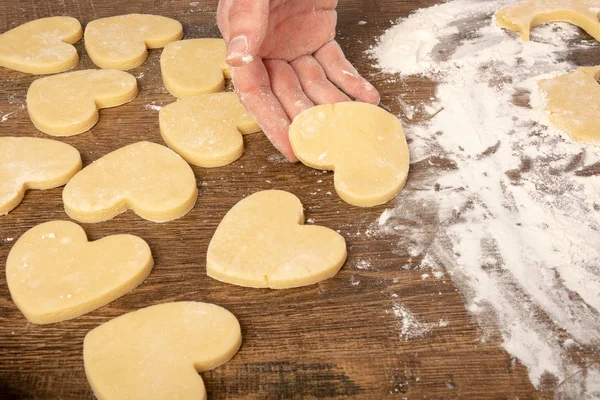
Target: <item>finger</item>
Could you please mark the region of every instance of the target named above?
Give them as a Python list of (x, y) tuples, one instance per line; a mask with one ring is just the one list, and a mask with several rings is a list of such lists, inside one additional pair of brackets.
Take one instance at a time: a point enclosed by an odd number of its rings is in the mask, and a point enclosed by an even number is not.
[(298, 114), (314, 105), (305, 94), (299, 81), (298, 77), (293, 69), (288, 62), (281, 60), (264, 60), (271, 84), (271, 88), (274, 94), (282, 105), (289, 118), (293, 120)]
[(351, 96), (361, 101), (374, 104), (378, 104), (380, 100), (380, 96), (376, 88), (360, 75), (353, 66), (346, 58), (339, 44), (335, 41), (330, 41), (314, 53), (314, 57), (322, 67), (327, 77), (341, 89)]
[(228, 43), (229, 41), (229, 14), (230, 10), (233, 0), (220, 0), (218, 4), (217, 11), (217, 23), (222, 36), (224, 40)]
[(311, 56), (303, 56), (290, 63), (297, 75), (300, 81), (302, 87), (307, 96), (316, 104), (328, 104), (347, 101), (351, 100), (330, 82), (322, 68), (316, 60)]
[(268, 25), (269, 5), (269, 0), (233, 0), (229, 10), (228, 23), (229, 35), (227, 61), (232, 67), (241, 66), (251, 62), (258, 53), (267, 32)]
[(297, 161), (290, 144), (288, 132), (290, 121), (283, 107), (271, 90), (269, 78), (267, 70), (261, 59), (258, 59), (250, 63), (239, 67), (232, 68), (232, 79), (238, 95), (242, 103), (253, 116), (267, 137), (278, 150), (289, 160), (293, 162)]

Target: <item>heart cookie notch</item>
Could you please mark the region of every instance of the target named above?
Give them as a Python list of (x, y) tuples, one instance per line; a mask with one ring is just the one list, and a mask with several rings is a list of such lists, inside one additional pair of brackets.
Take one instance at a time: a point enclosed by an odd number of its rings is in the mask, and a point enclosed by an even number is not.
[(67, 183), (71, 177), (81, 169), (82, 163), (79, 152), (73, 147), (67, 144), (47, 139), (23, 137), (0, 137), (0, 215), (6, 215), (20, 203), (28, 189), (49, 189), (58, 187)]
[(523, 0), (519, 2), (503, 8), (497, 11), (496, 16), (496, 22), (500, 27), (519, 32), (522, 40), (525, 41), (530, 41), (530, 32), (533, 27), (551, 22), (567, 22), (577, 26), (583, 29), (591, 36), (595, 39), (600, 42), (600, 23), (599, 19), (600, 13), (600, 5), (597, 0)]
[(145, 219), (155, 222), (165, 222), (179, 218), (188, 213), (196, 203), (198, 193), (195, 176), (189, 165), (178, 155), (166, 147), (150, 142), (139, 142), (121, 148), (108, 154), (86, 167), (71, 179), (63, 191), (63, 200), (66, 212), (72, 218), (83, 223), (94, 223), (108, 220), (129, 209)]
[(138, 91), (136, 78), (126, 72), (115, 70), (81, 70), (42, 78), (35, 81), (31, 84), (27, 94), (27, 106), (30, 117), (35, 126), (44, 133), (54, 136), (73, 136), (89, 130), (98, 122), (99, 116), (98, 109), (113, 107), (129, 102), (137, 96)]
[(162, 48), (172, 41), (180, 40), (183, 36), (183, 29), (181, 23), (173, 19), (161, 16), (145, 14), (129, 14), (92, 20), (86, 27), (84, 37), (86, 51), (94, 63), (101, 68), (110, 68), (122, 70), (132, 69), (144, 63), (148, 56), (148, 49)]
[(43, 18), (25, 23), (0, 35), (0, 66), (27, 73), (36, 74), (52, 74), (66, 71), (76, 66), (79, 61), (79, 56), (73, 44), (79, 40), (83, 34), (81, 24), (75, 18), (62, 16)]
[(407, 143), (401, 124), (395, 116), (374, 105), (356, 102), (346, 102), (330, 105), (320, 105), (309, 109), (296, 116), (290, 127), (290, 141), (295, 154), (301, 162), (312, 168), (334, 170), (334, 185), (337, 193), (344, 201), (355, 206), (368, 207), (385, 203), (394, 197), (405, 185), (410, 163)]
[(101, 400), (129, 399), (136, 400), (206, 399), (206, 390), (199, 372), (211, 370), (229, 361), (237, 353), (242, 340), (239, 322), (233, 314), (224, 308), (211, 304), (196, 302), (176, 302), (152, 306), (123, 315), (103, 324), (89, 332), (84, 339), (83, 357), (87, 379), (96, 397)]
[(268, 190), (253, 194), (237, 203), (225, 216), (218, 227), (210, 243), (207, 254), (207, 273), (211, 277), (224, 282), (248, 287), (282, 289), (310, 285), (334, 276), (344, 264), (347, 254), (345, 241), (343, 237), (331, 229), (313, 225), (303, 225), (304, 221), (303, 207), (298, 198), (290, 193), (278, 190)]
[(218, 92), (223, 90), (225, 83), (225, 78), (231, 78), (229, 66), (226, 62), (226, 45), (224, 39), (212, 38), (202, 38), (200, 39), (192, 39), (173, 42), (167, 45), (162, 52), (160, 62), (163, 82), (168, 91), (175, 97), (182, 98), (203, 94)]
[(179, 100), (162, 108), (159, 113), (159, 122), (161, 135), (166, 144), (193, 165), (204, 167), (217, 167), (229, 164), (241, 157), (244, 151), (244, 144), (242, 135), (259, 131), (259, 126), (240, 102), (235, 93), (228, 92), (201, 95)]
[(109, 303), (130, 291), (144, 281), (152, 269), (153, 261), (150, 249), (144, 240), (132, 235), (114, 235), (89, 243), (83, 229), (75, 223), (64, 221), (50, 221), (32, 228), (19, 238), (12, 248), (7, 259), (6, 270), (7, 282), (13, 301), (28, 320), (37, 324), (48, 324), (71, 319), (89, 312)]

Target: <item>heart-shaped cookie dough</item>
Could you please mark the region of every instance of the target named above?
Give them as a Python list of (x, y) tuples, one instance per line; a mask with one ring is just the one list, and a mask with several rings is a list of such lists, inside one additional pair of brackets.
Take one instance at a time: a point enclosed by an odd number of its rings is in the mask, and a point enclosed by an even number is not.
[(89, 332), (84, 339), (83, 353), (86, 376), (95, 396), (100, 400), (170, 400), (175, 399), (206, 400), (206, 392), (202, 378), (198, 373), (213, 369), (229, 361), (237, 353), (242, 341), (239, 322), (233, 314), (224, 308), (211, 304), (196, 302), (176, 302), (152, 306), (123, 315), (103, 324)]
[(596, 0), (525, 0), (498, 10), (496, 14), (496, 22), (500, 27), (519, 32), (523, 41), (529, 41), (530, 37), (530, 32), (533, 27), (550, 22), (567, 22), (579, 26), (598, 41), (600, 41), (600, 24), (599, 20), (600, 12), (600, 3)]
[(65, 187), (63, 194), (63, 200), (67, 214), (75, 220), (86, 223), (93, 223), (108, 220), (130, 208), (141, 217), (154, 222), (163, 222), (180, 218), (191, 210), (196, 202), (198, 193), (194, 173), (188, 164), (174, 152), (166, 147), (150, 142), (139, 142), (121, 148), (106, 155), (85, 168), (74, 176)]
[(96, 309), (122, 296), (143, 282), (152, 269), (153, 261), (150, 249), (144, 240), (132, 235), (119, 235), (111, 236), (89, 243), (83, 229), (75, 223), (64, 221), (51, 221), (37, 226), (29, 230), (15, 243), (8, 256), (6, 267), (7, 282), (13, 301), (29, 321), (38, 324), (53, 323), (77, 317)]
[(23, 72), (35, 74), (51, 74), (66, 71), (76, 66), (79, 61), (78, 53), (72, 45), (82, 37), (82, 30), (80, 22), (73, 17), (58, 16), (35, 20), (19, 26), (0, 35), (0, 66)]
[(134, 99), (138, 92), (136, 78), (126, 72), (115, 70), (83, 70), (46, 77), (36, 80), (30, 85), (27, 95), (27, 106), (30, 117), (35, 126), (44, 133), (54, 136), (70, 136), (79, 134), (90, 129), (98, 122), (99, 116), (98, 109), (118, 106)]
[(202, 94), (218, 92), (223, 90), (226, 78), (230, 78), (230, 71), (226, 59), (226, 45), (224, 39), (208, 38), (174, 41), (165, 47), (161, 55), (160, 63), (163, 82), (168, 91), (177, 98), (184, 98)]
[(59, 187), (67, 183), (71, 177), (81, 169), (82, 162), (79, 152), (73, 146), (49, 139), (21, 137), (0, 137), (0, 215), (5, 215), (17, 206), (23, 198), (26, 190), (31, 189), (47, 189)]
[(207, 273), (211, 277), (224, 282), (247, 287), (282, 289), (302, 286), (316, 283), (334, 276), (344, 264), (346, 257), (346, 244), (343, 237), (331, 229), (313, 225), (303, 225), (304, 219), (302, 204), (297, 197), (287, 191), (269, 190), (255, 193), (238, 202), (225, 216), (218, 227), (210, 243), (207, 254)]
[(257, 132), (261, 129), (239, 100), (235, 93), (228, 92), (200, 95), (180, 100), (163, 107), (159, 114), (159, 122), (161, 134), (166, 144), (190, 163), (194, 165), (205, 167), (216, 167), (226, 165), (240, 158), (244, 150), (242, 134)]
[(395, 116), (376, 106), (366, 103), (347, 102), (331, 105), (322, 105), (308, 109), (297, 116), (290, 127), (290, 139), (294, 152), (300, 161), (313, 168), (335, 170), (334, 183), (336, 191), (343, 200), (352, 205), (366, 207), (373, 206), (387, 202), (397, 194), (404, 186), (409, 168), (409, 154), (406, 139), (400, 123)]
[(129, 14), (92, 20), (86, 27), (84, 37), (87, 53), (95, 64), (102, 68), (112, 68), (122, 70), (132, 69), (144, 63), (148, 55), (147, 49), (161, 48), (173, 41), (181, 39), (183, 35), (183, 29), (181, 23), (173, 19), (161, 16), (145, 14)]
[(593, 67), (582, 67), (572, 72), (547, 79), (543, 79), (538, 82), (541, 94), (542, 101), (540, 105), (552, 124), (558, 129), (567, 132), (572, 139), (579, 142), (596, 146), (600, 146), (600, 88), (596, 80), (600, 77), (600, 66)]

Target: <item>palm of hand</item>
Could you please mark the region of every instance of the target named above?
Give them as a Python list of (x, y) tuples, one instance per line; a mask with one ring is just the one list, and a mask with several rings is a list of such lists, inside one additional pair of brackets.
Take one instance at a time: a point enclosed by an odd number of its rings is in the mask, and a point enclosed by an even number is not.
[[(336, 19), (336, 13), (335, 9), (337, 1), (301, 0), (276, 0), (269, 2), (268, 21), (261, 46), (255, 54), (262, 58), (280, 59), (291, 61), (304, 55), (312, 54), (335, 37)], [(230, 41), (229, 19), (223, 16), (229, 16), (233, 0), (221, 1), (219, 13), (219, 26), (226, 41)]]
[(338, 0), (220, 0), (218, 14), (219, 29), (228, 45), (228, 62), (232, 67), (233, 82), (241, 101), (254, 116), (268, 138), (289, 160), (296, 161), (288, 137), (288, 130), (291, 120), (299, 113), (315, 105), (333, 103), (351, 100), (343, 91), (360, 100), (376, 104), (380, 101), (378, 91), (361, 76), (346, 59), (340, 47), (334, 39), (337, 16), (335, 9)]

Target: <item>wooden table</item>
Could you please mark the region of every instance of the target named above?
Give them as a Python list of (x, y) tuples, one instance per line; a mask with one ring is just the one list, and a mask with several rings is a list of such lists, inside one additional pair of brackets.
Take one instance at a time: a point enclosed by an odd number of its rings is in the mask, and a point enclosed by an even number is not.
[[(551, 398), (556, 382), (548, 381), (538, 393), (528, 380), (527, 370), (501, 349), (498, 336), (481, 343), (482, 332), (465, 309), (461, 295), (448, 278), (422, 280), (422, 270), (401, 269), (409, 256), (393, 253), (398, 236), (370, 238), (365, 232), (387, 206), (366, 209), (351, 207), (333, 194), (332, 174), (284, 162), (262, 134), (246, 135), (246, 153), (240, 160), (226, 167), (211, 169), (194, 168), (201, 194), (195, 209), (181, 220), (159, 225), (143, 220), (130, 211), (104, 223), (83, 225), (92, 241), (118, 232), (142, 236), (150, 245), (156, 262), (153, 272), (140, 287), (108, 305), (74, 320), (43, 326), (29, 324), (10, 299), (3, 267), (0, 271), (0, 399), (93, 399), (83, 369), (82, 342), (87, 332), (107, 320), (136, 309), (165, 302), (187, 300), (210, 302), (226, 307), (239, 318), (243, 331), (243, 345), (236, 357), (225, 365), (202, 375), (211, 399), (237, 398), (254, 399), (345, 398), (359, 399), (412, 398)], [(349, 258), (337, 276), (320, 284), (283, 291), (247, 289), (221, 283), (205, 275), (205, 255), (210, 238), (225, 213), (244, 196), (260, 190), (277, 188), (290, 191), (298, 196), (306, 207), (306, 217), (341, 232), (348, 241)], [(433, 95), (434, 84), (422, 78), (404, 79), (394, 83), (373, 68), (365, 52), (394, 20), (435, 1), (347, 0), (340, 1), (338, 35), (349, 59), (382, 91), (383, 104), (400, 116), (396, 95), (403, 93), (408, 102), (415, 104)], [(0, 32), (34, 19), (56, 15), (71, 15), (85, 24), (97, 18), (135, 12), (158, 14), (178, 19), (184, 26), (186, 38), (219, 36), (215, 21), (216, 1), (78, 0), (41, 1), (29, 0), (2, 0)], [(152, 50), (146, 63), (130, 72), (138, 78), (140, 93), (134, 101), (118, 108), (102, 110), (100, 121), (90, 132), (61, 140), (80, 149), (85, 166), (112, 150), (143, 139), (163, 144), (158, 130), (158, 113), (152, 106), (164, 106), (174, 100), (162, 86), (158, 61), (161, 50)], [(12, 243), (5, 239), (16, 238), (35, 225), (50, 220), (66, 220), (59, 189), (29, 192), (15, 210), (0, 219), (0, 265), (4, 264)], [(24, 105), (27, 88), (36, 77), (0, 68), (0, 116), (11, 113), (0, 125), (0, 135), (47, 137), (33, 127)], [(448, 326), (431, 330), (428, 334), (408, 340), (401, 337), (401, 321), (391, 312), (396, 297), (422, 321), (430, 324), (445, 319)], [(81, 40), (76, 46), (81, 56), (80, 69), (93, 68)], [(430, 164), (425, 162), (412, 164), (409, 180), (416, 180)], [(421, 222), (425, 229), (433, 223), (433, 214), (423, 214)], [(371, 264), (371, 269), (360, 269), (361, 262)]]

